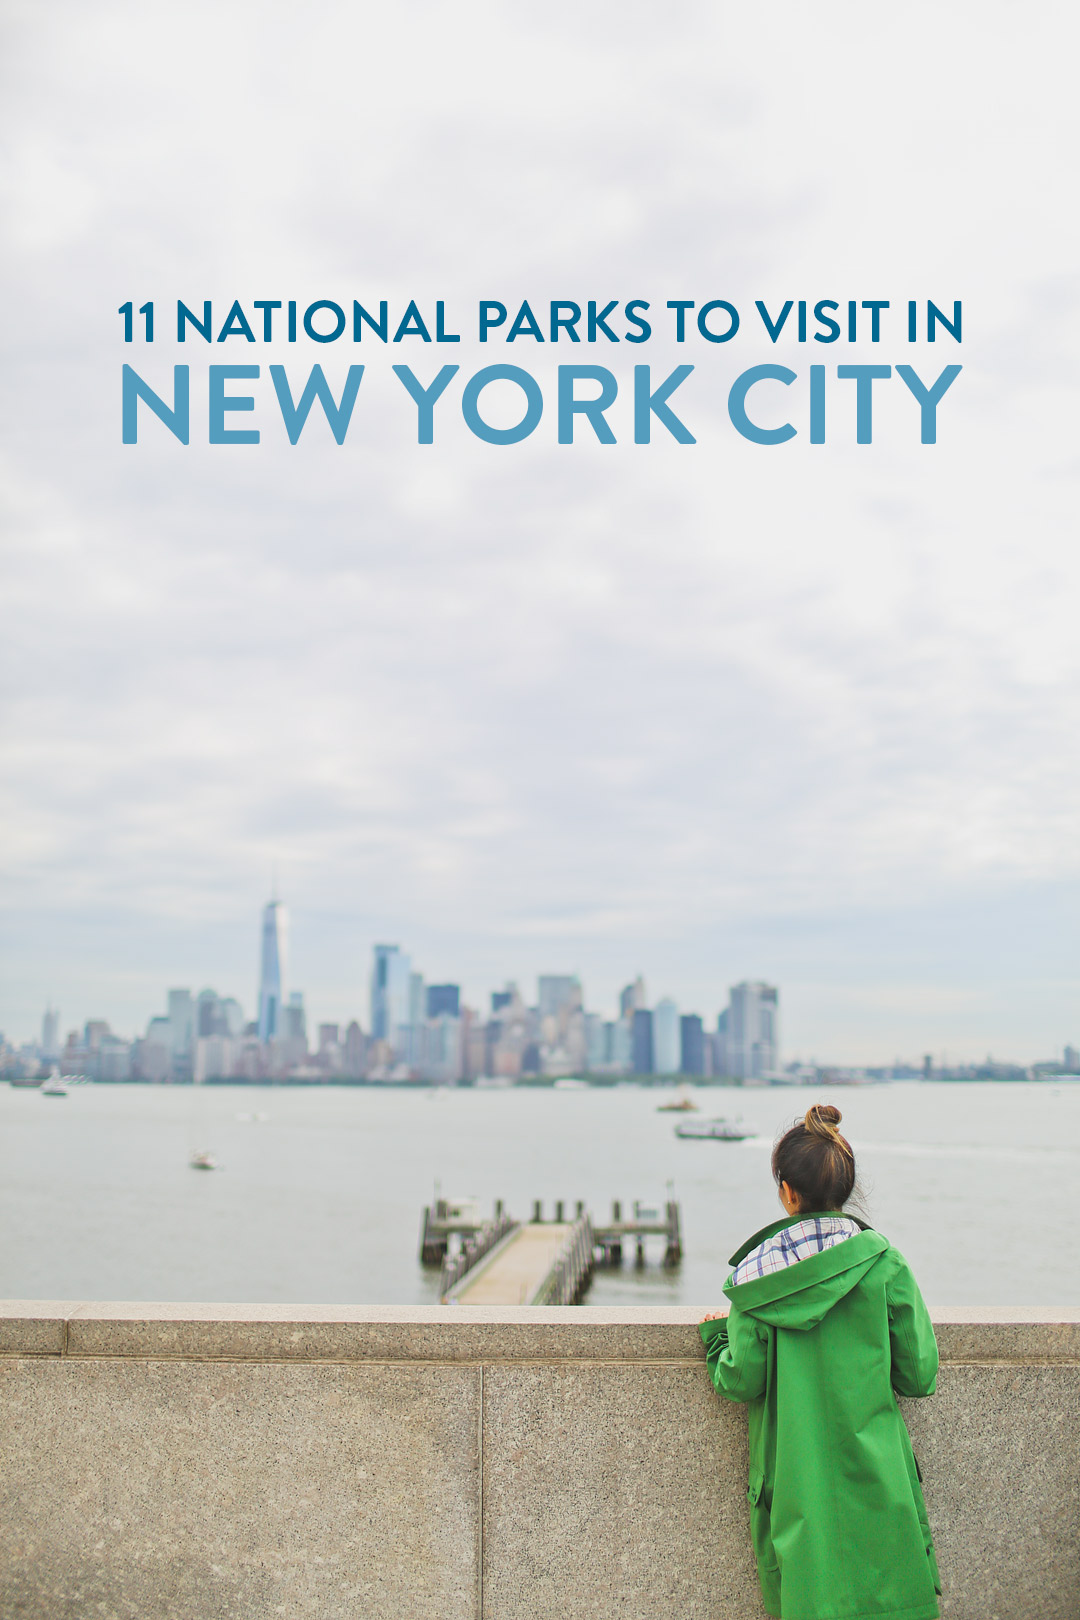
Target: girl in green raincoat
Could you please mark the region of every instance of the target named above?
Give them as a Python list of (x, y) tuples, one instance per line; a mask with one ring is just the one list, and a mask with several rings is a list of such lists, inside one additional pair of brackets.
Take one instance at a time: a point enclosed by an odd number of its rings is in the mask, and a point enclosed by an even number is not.
[(864, 1223), (842, 1212), (855, 1187), (854, 1153), (838, 1130), (840, 1111), (817, 1104), (776, 1144), (771, 1165), (787, 1218), (755, 1234), (731, 1259), (735, 1268), (724, 1289), (730, 1303), (727, 1318), (709, 1318), (701, 1325), (710, 1376), (722, 1397), (748, 1404), (751, 1529), (765, 1609), (778, 1620), (937, 1620), (940, 1587), (918, 1470), (896, 1397), (925, 1397), (935, 1390), (938, 1356), (932, 1325), (915, 1280), (901, 1255)]

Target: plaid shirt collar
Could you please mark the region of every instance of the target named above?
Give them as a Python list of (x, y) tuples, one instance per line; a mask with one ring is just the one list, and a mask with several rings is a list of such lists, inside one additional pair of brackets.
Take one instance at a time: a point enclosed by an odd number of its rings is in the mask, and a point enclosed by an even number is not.
[(811, 1216), (785, 1225), (778, 1231), (769, 1236), (742, 1259), (729, 1280), (727, 1287), (734, 1287), (780, 1271), (826, 1249), (834, 1247), (859, 1233), (862, 1225), (854, 1218), (838, 1214)]

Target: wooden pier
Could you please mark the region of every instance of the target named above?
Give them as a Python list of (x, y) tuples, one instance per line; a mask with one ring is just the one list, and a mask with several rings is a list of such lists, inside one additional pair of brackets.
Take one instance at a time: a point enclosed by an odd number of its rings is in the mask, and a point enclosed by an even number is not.
[(645, 1266), (645, 1238), (662, 1236), (665, 1241), (663, 1264), (676, 1267), (682, 1258), (681, 1220), (678, 1202), (670, 1198), (661, 1210), (635, 1203), (629, 1216), (625, 1218), (620, 1201), (613, 1202), (610, 1223), (596, 1226), (580, 1200), (569, 1216), (564, 1200), (555, 1201), (553, 1220), (545, 1220), (542, 1201), (535, 1201), (530, 1222), (513, 1221), (499, 1199), (492, 1218), (483, 1219), (474, 1200), (438, 1200), (423, 1212), (419, 1257), (425, 1265), (441, 1265), (440, 1296), (443, 1303), (489, 1305), (501, 1304), (566, 1305), (580, 1302), (596, 1266), (620, 1266), (625, 1248), (633, 1245), (637, 1267)]
[(594, 1228), (596, 1243), (604, 1249), (604, 1263), (617, 1266), (622, 1263), (624, 1242), (635, 1244), (636, 1262), (641, 1267), (645, 1262), (644, 1240), (648, 1236), (663, 1236), (665, 1240), (664, 1264), (668, 1267), (678, 1266), (682, 1257), (681, 1220), (680, 1206), (677, 1201), (669, 1199), (662, 1210), (643, 1207), (640, 1203), (635, 1203), (630, 1218), (624, 1218), (620, 1201), (613, 1201), (611, 1223)]

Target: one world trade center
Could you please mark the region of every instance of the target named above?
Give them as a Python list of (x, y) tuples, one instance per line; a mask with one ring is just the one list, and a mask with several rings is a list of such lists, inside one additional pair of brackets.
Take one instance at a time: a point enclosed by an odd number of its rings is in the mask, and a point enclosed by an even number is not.
[(283, 903), (274, 898), (264, 908), (262, 926), (261, 961), (258, 1007), (258, 1037), (264, 1042), (281, 1033), (287, 914)]

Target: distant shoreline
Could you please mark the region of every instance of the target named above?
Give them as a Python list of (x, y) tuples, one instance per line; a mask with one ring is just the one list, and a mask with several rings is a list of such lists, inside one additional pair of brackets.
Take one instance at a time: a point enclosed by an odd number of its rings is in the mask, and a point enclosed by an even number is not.
[[(380, 1079), (328, 1076), (319, 1079), (295, 1078), (210, 1078), (197, 1082), (190, 1079), (155, 1081), (143, 1078), (103, 1079), (77, 1075), (61, 1075), (64, 1084), (176, 1090), (203, 1086), (216, 1088), (321, 1090), (330, 1088), (441, 1091), (464, 1090), (558, 1090), (560, 1081), (569, 1079), (589, 1089), (615, 1090), (622, 1086), (665, 1090), (684, 1085), (704, 1090), (856, 1090), (891, 1084), (973, 1084), (1016, 1085), (1080, 1083), (1080, 1073), (1039, 1073), (1028, 1078), (937, 1074), (930, 1076), (888, 1076), (854, 1080), (844, 1078), (788, 1081), (766, 1081), (678, 1075), (558, 1076), (532, 1077), (505, 1082), (491, 1076), (447, 1082), (424, 1079)], [(38, 1089), (32, 1079), (3, 1076), (0, 1081), (18, 1089)], [(49, 1075), (38, 1077), (43, 1084)]]

